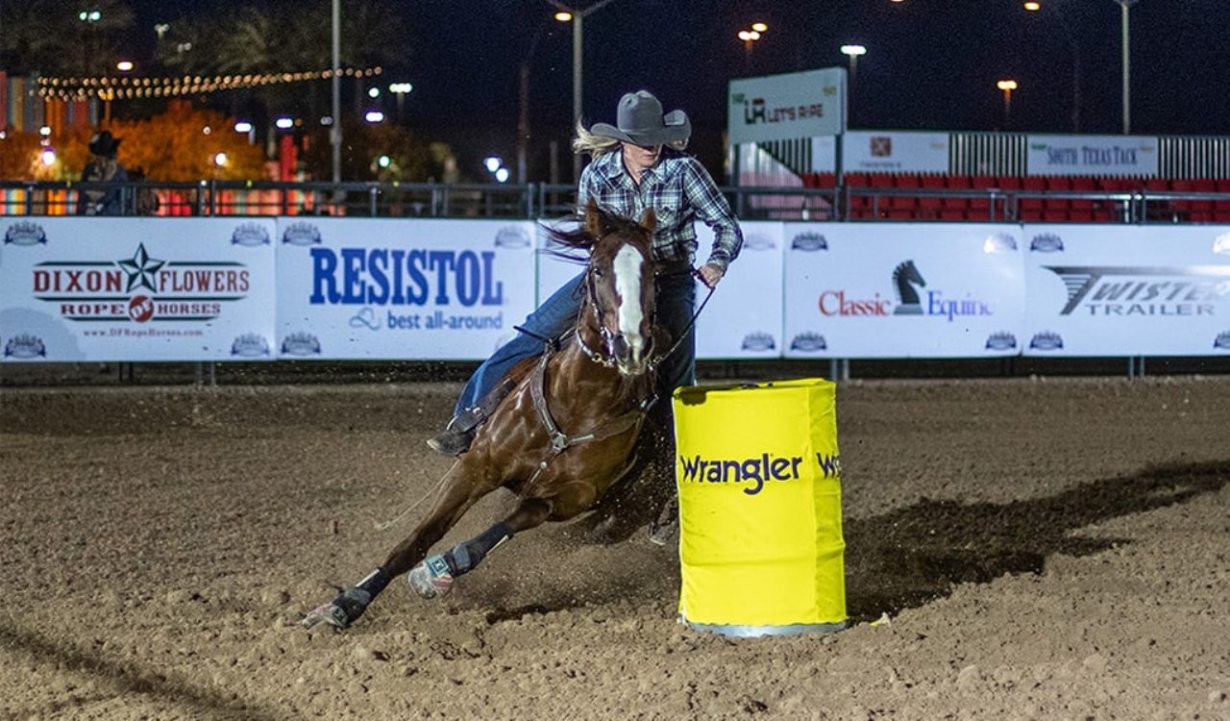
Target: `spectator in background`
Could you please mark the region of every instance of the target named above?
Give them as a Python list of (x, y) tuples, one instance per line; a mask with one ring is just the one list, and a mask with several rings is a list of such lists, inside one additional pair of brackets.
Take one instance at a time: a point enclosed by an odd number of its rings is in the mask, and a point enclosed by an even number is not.
[(143, 168), (137, 167), (128, 173), (128, 179), (134, 185), (136, 213), (138, 215), (157, 215), (161, 205), (161, 201), (156, 191), (146, 184), (147, 179)]
[(103, 130), (95, 135), (88, 144), (92, 158), (83, 171), (81, 181), (85, 183), (109, 183), (111, 187), (87, 189), (79, 192), (78, 215), (122, 215), (123, 185), (129, 182), (129, 177), (123, 166), (119, 164), (116, 158), (117, 151), (122, 140), (114, 138), (109, 131)]

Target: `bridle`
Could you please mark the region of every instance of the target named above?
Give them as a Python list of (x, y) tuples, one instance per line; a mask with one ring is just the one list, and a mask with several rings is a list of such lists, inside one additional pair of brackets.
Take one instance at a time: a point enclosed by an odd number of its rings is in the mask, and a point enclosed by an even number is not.
[[(607, 352), (605, 355), (588, 346), (580, 333), (574, 334), (579, 347), (589, 360), (608, 368), (615, 368), (614, 345), (616, 338), (603, 322), (602, 308), (598, 300), (597, 293), (589, 278), (591, 269), (587, 268), (584, 281), (589, 304), (593, 310), (595, 322), (604, 347)], [(647, 372), (653, 372), (680, 347), (694, 326), (697, 319), (712, 296), (715, 288), (710, 286), (705, 296), (696, 308), (684, 330), (665, 353), (650, 358), (647, 363)], [(693, 267), (688, 274), (693, 277), (699, 277), (699, 271)]]

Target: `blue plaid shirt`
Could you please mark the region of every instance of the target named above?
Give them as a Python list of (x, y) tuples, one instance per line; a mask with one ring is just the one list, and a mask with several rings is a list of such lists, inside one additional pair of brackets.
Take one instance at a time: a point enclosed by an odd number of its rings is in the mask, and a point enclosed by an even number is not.
[(663, 147), (661, 158), (655, 166), (643, 172), (639, 188), (625, 169), (620, 150), (604, 153), (586, 167), (580, 179), (577, 204), (583, 211), (591, 198), (604, 210), (635, 219), (640, 219), (647, 208), (653, 208), (657, 218), (657, 228), (653, 242), (655, 259), (661, 261), (686, 261), (691, 264), (698, 245), (693, 222), (698, 217), (715, 231), (715, 240), (707, 261), (724, 270), (738, 256), (743, 242), (742, 232), (727, 201), (703, 166), (693, 157)]

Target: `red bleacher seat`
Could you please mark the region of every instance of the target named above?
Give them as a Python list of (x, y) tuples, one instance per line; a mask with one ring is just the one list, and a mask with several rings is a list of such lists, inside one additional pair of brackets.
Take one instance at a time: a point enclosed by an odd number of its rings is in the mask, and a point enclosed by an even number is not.
[(1017, 190), (1023, 188), (1023, 181), (1021, 178), (1014, 176), (1000, 176), (998, 179), (997, 185), (995, 186), (1003, 190)]
[(1066, 192), (1072, 190), (1072, 180), (1067, 176), (1044, 176), (1045, 186), (1047, 190)]
[(1096, 183), (1094, 178), (1086, 176), (1077, 176), (1070, 179), (1071, 183), (1071, 190), (1078, 192), (1088, 192), (1096, 190)]
[(952, 189), (967, 189), (971, 188), (971, 177), (962, 175), (954, 175), (952, 176), (936, 176), (943, 179), (945, 186)]
[(900, 174), (892, 176), (894, 187), (909, 189), (918, 188), (921, 184), (919, 176), (911, 174)]
[(1067, 211), (1061, 210), (1045, 209), (1042, 214), (1042, 220), (1045, 222), (1066, 222), (1070, 219)]
[(959, 209), (945, 208), (939, 211), (939, 219), (946, 221), (963, 221), (969, 219), (965, 212)]
[(865, 187), (868, 185), (867, 176), (865, 173), (857, 172), (850, 172), (843, 175), (843, 181), (845, 185), (856, 187)]
[(868, 175), (868, 183), (870, 187), (881, 188), (890, 188), (895, 186), (892, 175), (880, 173)]

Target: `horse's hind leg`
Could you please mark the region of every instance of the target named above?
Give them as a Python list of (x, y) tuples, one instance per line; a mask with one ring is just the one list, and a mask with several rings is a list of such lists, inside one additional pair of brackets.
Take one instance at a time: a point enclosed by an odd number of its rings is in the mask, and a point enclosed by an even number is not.
[(424, 519), (407, 538), (395, 547), (383, 564), (372, 572), (355, 586), (342, 589), (334, 599), (310, 612), (303, 620), (303, 625), (310, 627), (323, 622), (338, 628), (346, 628), (361, 616), (376, 596), (384, 590), (392, 579), (409, 570), (416, 563), (425, 557), (431, 546), (442, 538), (445, 534), (476, 501), (493, 488), (468, 480), (462, 470), (466, 464), (458, 463), (448, 472), (440, 495)]
[(430, 598), (446, 594), (451, 589), (454, 579), (476, 568), (487, 555), (518, 532), (537, 527), (549, 517), (552, 504), (542, 499), (531, 498), (522, 500), (510, 516), (492, 526), (479, 536), (458, 544), (446, 552), (428, 557), (409, 572), (408, 582), (421, 597)]

